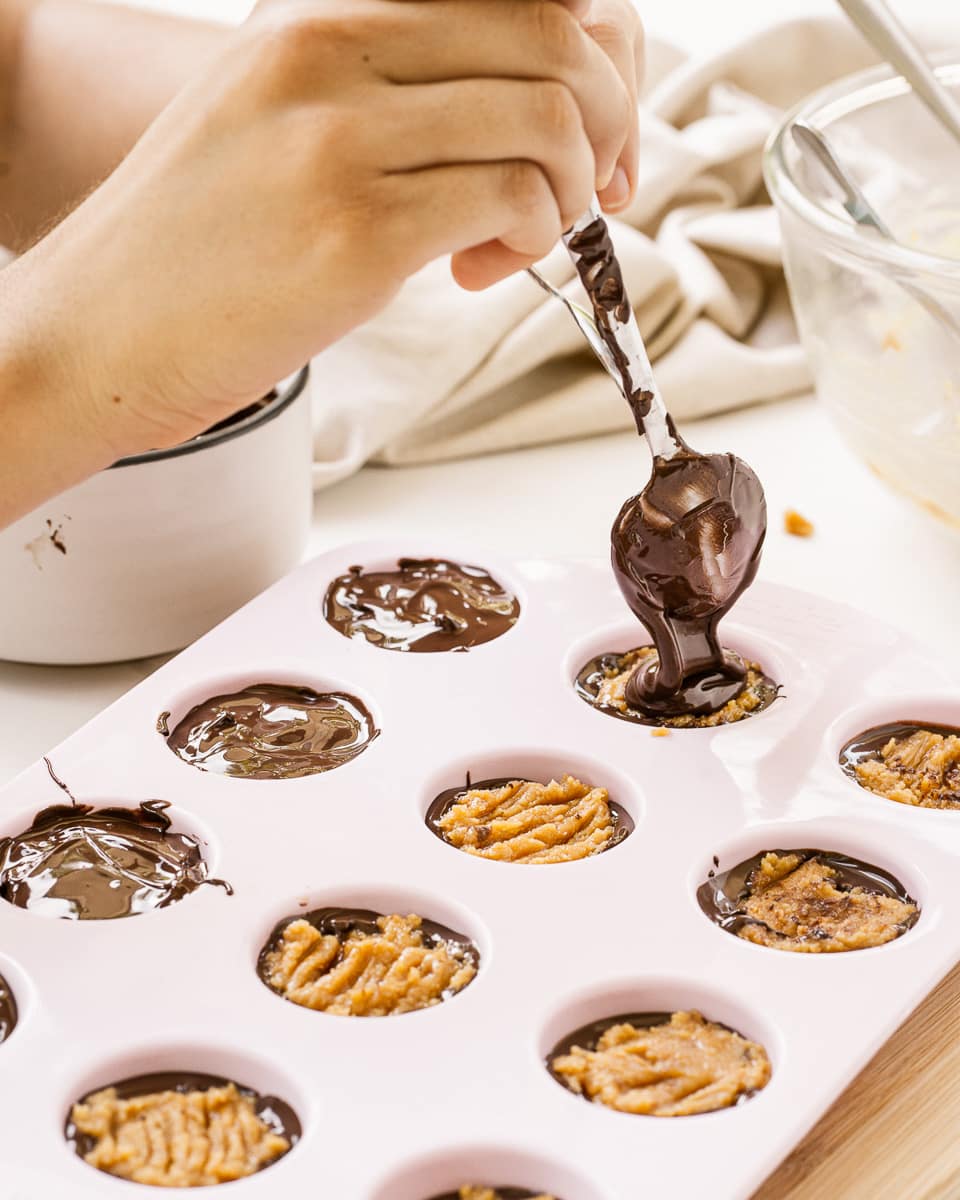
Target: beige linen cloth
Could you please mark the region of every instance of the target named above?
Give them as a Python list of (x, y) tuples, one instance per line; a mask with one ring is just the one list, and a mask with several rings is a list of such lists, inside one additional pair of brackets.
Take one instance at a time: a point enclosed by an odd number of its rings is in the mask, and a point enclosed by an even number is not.
[[(655, 43), (648, 45), (648, 69), (640, 113), (641, 157), (637, 197), (629, 210), (610, 223), (628, 288), (667, 403), (681, 420), (804, 391), (812, 381), (794, 330), (781, 271), (778, 224), (762, 184), (761, 149), (783, 110), (828, 81), (876, 61), (861, 37), (838, 20), (820, 19), (781, 23), (707, 60), (686, 60), (675, 48)], [(515, 275), (482, 294), (469, 294), (454, 284), (444, 259), (416, 274), (383, 312), (314, 359), (315, 485), (321, 488), (369, 462), (392, 465), (430, 462), (631, 428), (629, 409), (590, 352), (564, 307), (544, 294), (526, 274)], [(551, 281), (583, 299), (565, 251), (559, 246), (540, 266)]]

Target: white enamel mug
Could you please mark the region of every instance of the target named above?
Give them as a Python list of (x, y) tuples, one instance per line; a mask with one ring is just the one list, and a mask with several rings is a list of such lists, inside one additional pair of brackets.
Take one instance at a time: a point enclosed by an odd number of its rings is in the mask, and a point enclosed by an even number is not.
[(172, 651), (187, 645), (296, 565), (304, 550), (312, 513), (310, 404), (307, 368), (278, 385), (275, 398), (249, 416), (170, 449), (126, 458), (47, 502), (0, 533), (0, 658), (33, 663), (77, 664), (116, 661)]

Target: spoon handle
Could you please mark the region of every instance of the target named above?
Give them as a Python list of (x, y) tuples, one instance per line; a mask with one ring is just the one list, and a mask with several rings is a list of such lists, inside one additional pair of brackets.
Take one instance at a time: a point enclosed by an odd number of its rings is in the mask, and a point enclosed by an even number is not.
[(916, 94), (954, 137), (960, 142), (960, 104), (947, 88), (940, 82), (921, 49), (883, 0), (839, 0), (840, 5), (862, 34), (874, 47), (910, 84)]
[[(857, 183), (840, 163), (827, 138), (823, 133), (799, 117), (791, 127), (791, 133), (802, 153), (812, 154), (841, 192), (844, 209), (858, 225), (869, 228), (885, 240), (896, 243), (897, 239), (873, 207)], [(960, 339), (960, 326), (952, 315), (929, 293), (908, 280), (897, 275), (891, 275), (904, 292), (912, 296), (954, 339)]]
[[(642, 391), (650, 394), (649, 406), (642, 419), (642, 431), (654, 456), (665, 459), (672, 459), (682, 446), (674, 430), (664, 400), (656, 382), (651, 364), (629, 299), (624, 296), (626, 315), (623, 320), (612, 310), (608, 312), (607, 319), (615, 343), (624, 361), (621, 388), (629, 388), (627, 399)], [(563, 241), (579, 273), (580, 255), (573, 244), (577, 235), (596, 222), (604, 220), (595, 197), (589, 208), (563, 236)]]

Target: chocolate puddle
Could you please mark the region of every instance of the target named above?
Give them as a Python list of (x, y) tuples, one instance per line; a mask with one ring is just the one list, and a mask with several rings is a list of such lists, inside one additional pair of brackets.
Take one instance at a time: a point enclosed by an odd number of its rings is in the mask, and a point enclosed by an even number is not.
[(327, 622), (347, 638), (362, 638), (384, 649), (417, 652), (461, 651), (490, 641), (507, 632), (516, 622), (520, 609), (517, 599), (482, 568), (440, 559), (400, 558), (395, 571), (366, 571), (357, 565), (331, 582), (322, 606)]
[(164, 801), (145, 801), (136, 810), (118, 807), (98, 809), (86, 804), (56, 805), (39, 812), (28, 829), (17, 835), (0, 839), (0, 897), (12, 904), (44, 914), (73, 920), (110, 919), (135, 915), (172, 904), (204, 884), (215, 884), (233, 891), (225, 881), (210, 879), (196, 837), (171, 831), (171, 822), (164, 810), (170, 806)]
[[(905, 903), (916, 904), (899, 880), (889, 872), (858, 859), (833, 851), (803, 848), (764, 850), (724, 872), (711, 873), (697, 891), (697, 899), (701, 909), (710, 920), (734, 935), (747, 925), (768, 926), (745, 913), (740, 905), (750, 896), (749, 877), (759, 866), (765, 856), (771, 852), (781, 857), (795, 855), (803, 862), (815, 858), (836, 871), (835, 887), (842, 892), (860, 888), (868, 892), (887, 896)], [(909, 920), (902, 925), (901, 933), (912, 927), (920, 917), (918, 909)]]
[[(287, 926), (293, 921), (305, 920), (322, 934), (335, 936), (342, 944), (351, 932), (359, 932), (369, 936), (381, 934), (377, 919), (386, 914), (361, 908), (329, 906), (286, 916), (275, 925), (258, 956), (257, 973), (264, 984), (276, 994), (283, 996), (282, 992), (272, 986), (267, 977), (268, 972), (267, 955), (276, 949)], [(468, 936), (422, 916), (420, 927), (426, 945), (437, 945), (443, 943), (453, 944), (463, 947), (465, 957), (475, 968), (479, 967), (480, 956), (477, 947)], [(343, 952), (327, 970), (334, 970)]]
[[(435, 797), (428, 807), (425, 817), (425, 823), (434, 835), (446, 844), (450, 845), (439, 823), (443, 816), (469, 790), (492, 790), (516, 781), (525, 782), (538, 782), (519, 776), (510, 776), (486, 779), (473, 782), (468, 775), (464, 785), (444, 790)], [(607, 804), (614, 822), (615, 832), (610, 841), (599, 853), (604, 853), (620, 843), (636, 829), (633, 819), (623, 806), (611, 798), (608, 793)]]
[[(261, 1095), (253, 1089), (224, 1077), (197, 1072), (181, 1071), (166, 1071), (139, 1075), (93, 1089), (78, 1099), (77, 1103), (84, 1103), (92, 1095), (108, 1087), (113, 1087), (121, 1100), (167, 1091), (185, 1093), (223, 1087), (232, 1082), (239, 1092), (252, 1100), (257, 1114), (270, 1129), (288, 1140), (292, 1148), (302, 1135), (302, 1127), (294, 1110), (285, 1102), (273, 1096)], [(63, 1131), (69, 1147), (81, 1158), (94, 1148), (95, 1138), (77, 1132), (69, 1113)], [(266, 1169), (271, 1163), (260, 1169)]]
[(12, 990), (4, 978), (0, 975), (0, 1043), (4, 1042), (10, 1035), (17, 1024), (18, 1014), (16, 1003)]
[[(200, 769), (226, 775), (256, 779), (279, 779), (298, 778), (340, 767), (360, 754), (379, 732), (369, 711), (357, 697), (344, 693), (318, 693), (311, 688), (271, 684), (255, 684), (233, 693), (219, 694), (193, 707), (167, 736), (167, 746), (183, 760)], [(161, 714), (157, 725), (162, 734), (169, 714)]]
[[(668, 415), (668, 429), (680, 448), (672, 458), (654, 456), (651, 478), (641, 492), (624, 503), (611, 532), (613, 572), (630, 609), (648, 629), (659, 656), (651, 665), (639, 666), (626, 687), (630, 707), (651, 716), (706, 715), (720, 709), (742, 689), (745, 675), (742, 661), (722, 650), (717, 637), (718, 623), (756, 576), (766, 526), (766, 508), (762, 487), (751, 469), (732, 454), (698, 454), (682, 440)], [(642, 436), (653, 396), (633, 386), (629, 362), (618, 341), (616, 326), (631, 319), (630, 305), (606, 223), (598, 218), (566, 240), (592, 305), (598, 329), (621, 374), (621, 387)]]
[(872, 727), (858, 734), (843, 746), (839, 755), (839, 763), (845, 774), (857, 781), (856, 766), (865, 761), (880, 757), (880, 752), (891, 738), (899, 740), (906, 738), (919, 731), (925, 731), (946, 737), (953, 736), (960, 736), (960, 727), (943, 725), (920, 721), (900, 720)]

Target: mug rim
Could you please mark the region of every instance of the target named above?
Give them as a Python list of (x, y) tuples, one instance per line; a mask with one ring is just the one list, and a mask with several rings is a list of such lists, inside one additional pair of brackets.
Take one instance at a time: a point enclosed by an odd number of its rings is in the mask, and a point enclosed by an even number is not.
[(194, 453), (223, 443), (257, 429), (280, 415), (296, 399), (304, 392), (311, 368), (307, 364), (277, 387), (277, 395), (266, 405), (248, 417), (215, 432), (205, 432), (188, 441), (165, 449), (151, 450), (119, 459), (107, 469), (113, 469), (159, 461)]

